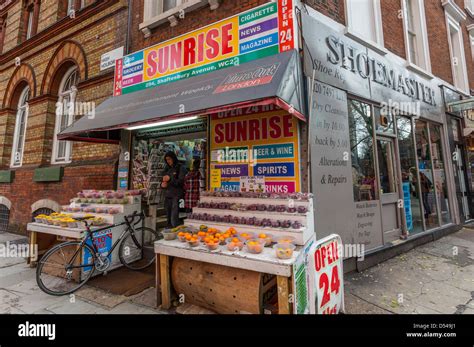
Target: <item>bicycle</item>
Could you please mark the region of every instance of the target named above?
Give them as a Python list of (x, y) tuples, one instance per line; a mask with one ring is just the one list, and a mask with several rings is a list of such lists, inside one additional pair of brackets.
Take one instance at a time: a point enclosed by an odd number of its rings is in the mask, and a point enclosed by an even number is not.
[[(159, 233), (150, 228), (144, 227), (135, 228), (145, 217), (144, 213), (135, 212), (131, 215), (125, 216), (123, 222), (92, 230), (86, 220), (82, 220), (86, 227), (86, 237), (81, 241), (68, 241), (57, 245), (46, 252), (37, 265), (36, 277), (37, 283), (41, 290), (48, 294), (58, 296), (71, 294), (86, 284), (96, 270), (105, 274), (111, 265), (111, 254), (119, 244), (119, 259), (124, 266), (132, 270), (141, 270), (146, 268), (154, 262), (154, 242), (160, 238)], [(117, 227), (127, 224), (127, 227), (107, 252), (101, 253), (97, 248), (95, 235), (103, 231)], [(136, 216), (140, 219), (135, 222)], [(84, 253), (84, 257), (79, 256)]]

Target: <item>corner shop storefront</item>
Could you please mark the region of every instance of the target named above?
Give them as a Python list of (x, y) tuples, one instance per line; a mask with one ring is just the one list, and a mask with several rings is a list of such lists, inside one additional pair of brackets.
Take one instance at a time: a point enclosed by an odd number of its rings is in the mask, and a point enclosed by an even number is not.
[(450, 155), (448, 156), (446, 122), (439, 80), (424, 78), (406, 68), (406, 62), (390, 53), (381, 54), (364, 46), (344, 35), (343, 29), (331, 28), (307, 14), (302, 14), (303, 36), (307, 45), (305, 52), (305, 72), (310, 84), (309, 136), (310, 140), (312, 192), (317, 196), (315, 220), (318, 237), (333, 233), (340, 233), (344, 243), (365, 244), (365, 251), (375, 251), (391, 245), (396, 240), (432, 231), (450, 225), (457, 220), (457, 209), (453, 202), (454, 182)]
[[(97, 107), (94, 119), (83, 118), (61, 134), (60, 139), (122, 143), (122, 152), (131, 152), (131, 163), (119, 166), (119, 188), (146, 189), (148, 204), (160, 206), (163, 200), (159, 185), (161, 181), (160, 173), (165, 167), (163, 156), (167, 150), (173, 150), (188, 169), (196, 158), (201, 161), (202, 188), (211, 189), (211, 172), (220, 171), (217, 177), (213, 177), (214, 186), (227, 190), (239, 190), (241, 177), (264, 176), (266, 189), (273, 192), (291, 193), (301, 191), (299, 137), (300, 126), (306, 123), (302, 73), (294, 42), (292, 5), (284, 6), (280, 2), (266, 4), (173, 39), (134, 53), (116, 61), (116, 71), (114, 96)], [(122, 129), (132, 130), (130, 143), (125, 143)], [(283, 42), (281, 32), (290, 32)]]

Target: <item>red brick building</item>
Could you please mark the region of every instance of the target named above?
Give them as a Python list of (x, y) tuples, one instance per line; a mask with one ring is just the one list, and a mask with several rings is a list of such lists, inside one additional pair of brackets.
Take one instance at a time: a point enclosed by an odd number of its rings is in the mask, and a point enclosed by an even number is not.
[(100, 70), (101, 55), (114, 49), (125, 45), (127, 21), (127, 1), (62, 0), (5, 0), (0, 2), (0, 160), (1, 179), (0, 188), (1, 229), (24, 233), (26, 223), (32, 219), (32, 215), (45, 208), (56, 211), (81, 189), (114, 189), (119, 148), (115, 145), (80, 143), (70, 143), (55, 140), (55, 134), (85, 113), (78, 107), (68, 109), (60, 116), (56, 116), (57, 102), (73, 102), (76, 106), (93, 107), (112, 94), (113, 68)]

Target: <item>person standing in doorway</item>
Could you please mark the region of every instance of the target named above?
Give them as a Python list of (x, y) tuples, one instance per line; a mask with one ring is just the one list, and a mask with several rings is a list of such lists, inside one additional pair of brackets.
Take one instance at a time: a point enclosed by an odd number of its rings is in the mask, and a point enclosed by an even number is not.
[(163, 172), (163, 179), (161, 186), (165, 193), (165, 199), (164, 203), (167, 219), (167, 227), (175, 227), (181, 224), (179, 217), (180, 202), (184, 197), (184, 179), (186, 175), (186, 168), (181, 164), (179, 162), (175, 153), (170, 151), (165, 154), (165, 161), (167, 166)]
[(200, 185), (201, 175), (199, 170), (200, 168), (200, 159), (195, 159), (192, 166), (192, 170), (186, 175), (184, 183), (185, 195), (185, 207), (188, 213), (191, 213), (191, 209), (196, 206), (200, 198)]
[(432, 213), (428, 197), (432, 187), (432, 184), (428, 177), (422, 172), (420, 170), (420, 181), (422, 197), (422, 200), (425, 213), (425, 219), (427, 219), (431, 214)]

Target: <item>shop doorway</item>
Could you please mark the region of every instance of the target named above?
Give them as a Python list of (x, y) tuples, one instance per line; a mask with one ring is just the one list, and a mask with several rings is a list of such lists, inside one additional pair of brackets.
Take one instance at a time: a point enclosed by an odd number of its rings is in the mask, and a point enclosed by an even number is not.
[[(133, 189), (145, 190), (145, 204), (154, 211), (156, 211), (156, 217), (157, 227), (165, 226), (166, 222), (166, 215), (164, 207), (165, 196), (161, 188), (161, 183), (163, 179), (163, 172), (166, 166), (164, 156), (166, 152), (171, 151), (175, 153), (181, 165), (184, 165), (187, 171), (191, 170), (194, 161), (200, 161), (200, 170), (201, 176), (200, 185), (201, 189), (205, 189), (207, 177), (207, 118), (204, 117), (190, 122), (183, 122), (176, 126), (158, 127), (138, 131), (134, 132), (133, 141), (132, 178), (131, 185)], [(180, 206), (180, 219), (186, 218), (186, 210), (184, 206)]]
[(449, 116), (449, 134), (451, 149), (453, 156), (454, 171), (456, 191), (456, 199), (459, 207), (461, 223), (463, 223), (473, 218), (469, 203), (470, 199), (470, 191), (467, 167), (466, 148), (464, 143), (464, 139), (461, 133), (461, 120), (453, 116)]
[(401, 233), (400, 223), (399, 202), (399, 182), (395, 151), (395, 141), (390, 137), (381, 137), (377, 136), (377, 157), (379, 173), (380, 198), (382, 209), (382, 222), (384, 237), (384, 244), (395, 240), (399, 238)]

